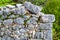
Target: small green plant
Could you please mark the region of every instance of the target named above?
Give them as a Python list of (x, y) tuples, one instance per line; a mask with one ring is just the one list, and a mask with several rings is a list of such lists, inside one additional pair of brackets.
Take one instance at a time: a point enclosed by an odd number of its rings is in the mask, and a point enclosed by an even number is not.
[(53, 29), (55, 30), (53, 33), (53, 39), (55, 40), (59, 40), (60, 38), (60, 0), (48, 0), (45, 4), (44, 9), (42, 11), (47, 14), (55, 14), (56, 20), (54, 23)]
[(41, 6), (39, 5), (44, 5), (47, 0), (27, 0), (31, 2), (33, 2), (31, 3)]

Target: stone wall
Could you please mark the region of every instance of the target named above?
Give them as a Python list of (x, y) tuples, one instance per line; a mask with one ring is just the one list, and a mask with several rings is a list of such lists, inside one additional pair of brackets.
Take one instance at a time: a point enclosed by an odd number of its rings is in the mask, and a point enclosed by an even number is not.
[(53, 23), (55, 20), (55, 16), (52, 14), (45, 14), (41, 12), (42, 8), (43, 7), (37, 6), (35, 5), (30, 2), (26, 2), (23, 4), (16, 4), (16, 6), (11, 5), (7, 5), (4, 7), (0, 7), (0, 40), (52, 40), (52, 31)]

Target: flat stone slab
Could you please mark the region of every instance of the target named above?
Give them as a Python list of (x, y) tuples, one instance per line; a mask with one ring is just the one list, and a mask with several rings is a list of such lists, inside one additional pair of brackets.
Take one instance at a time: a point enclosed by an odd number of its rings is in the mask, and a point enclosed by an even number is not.
[(52, 27), (53, 23), (41, 23), (38, 25), (38, 29), (45, 29), (43, 30), (48, 29), (52, 29)]
[(51, 14), (46, 14), (42, 16), (40, 20), (40, 22), (54, 22), (55, 20), (55, 16)]

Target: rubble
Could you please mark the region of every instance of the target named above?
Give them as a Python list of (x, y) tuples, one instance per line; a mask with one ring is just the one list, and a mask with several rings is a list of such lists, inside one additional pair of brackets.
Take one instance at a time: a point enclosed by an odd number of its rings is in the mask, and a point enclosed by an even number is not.
[(55, 15), (51, 14), (44, 14), (42, 11), (41, 13), (42, 7), (35, 5), (30, 2), (24, 2), (24, 4), (16, 4), (16, 6), (11, 5), (7, 5), (3, 7), (0, 8), (0, 40), (41, 40), (39, 39), (44, 40), (52, 40), (52, 31), (53, 23), (55, 20)]

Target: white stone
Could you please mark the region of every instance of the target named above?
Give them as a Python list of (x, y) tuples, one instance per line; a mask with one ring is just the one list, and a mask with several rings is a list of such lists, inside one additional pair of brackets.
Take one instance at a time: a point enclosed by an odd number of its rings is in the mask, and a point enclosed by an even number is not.
[(42, 12), (39, 12), (38, 15), (42, 17), (42, 16), (46, 15)]
[(11, 5), (6, 5), (6, 7), (11, 8), (15, 8), (15, 6)]
[(30, 16), (34, 17), (39, 18), (40, 15), (35, 15), (33, 14)]
[(12, 25), (13, 21), (12, 19), (7, 19), (9, 20), (4, 20), (3, 23), (5, 25)]
[(55, 20), (55, 16), (51, 14), (46, 14), (41, 17), (42, 22), (54, 22)]
[(19, 24), (24, 24), (24, 22), (23, 18), (16, 18), (14, 21), (14, 23)]
[(53, 23), (41, 23), (38, 25), (38, 29), (52, 29), (52, 27)]
[(16, 4), (16, 7), (20, 8), (22, 5), (23, 4)]

